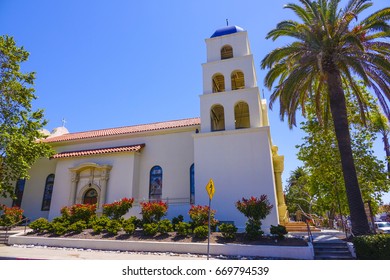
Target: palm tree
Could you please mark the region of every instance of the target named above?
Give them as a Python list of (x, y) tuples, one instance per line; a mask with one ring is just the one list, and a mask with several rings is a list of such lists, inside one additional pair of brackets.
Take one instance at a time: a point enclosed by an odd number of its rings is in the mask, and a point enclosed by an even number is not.
[(263, 59), (261, 67), (270, 69), (265, 78), (265, 85), (270, 89), (277, 80), (277, 84), (270, 98), (270, 108), (278, 98), (280, 105), (280, 114), (282, 121), (286, 115), (290, 128), (296, 125), (296, 112), (299, 108), (305, 116), (305, 102), (314, 102), (317, 116), (321, 124), (331, 112), (338, 145), (340, 151), (343, 174), (350, 212), (353, 231), (355, 235), (369, 234), (369, 228), (359, 187), (351, 147), (351, 143), (343, 85), (349, 85), (359, 102), (361, 114), (363, 119), (365, 115), (365, 101), (362, 93), (358, 85), (357, 79), (361, 79), (363, 83), (374, 91), (386, 115), (390, 120), (390, 111), (386, 103), (390, 98), (390, 44), (379, 39), (390, 37), (390, 27), (388, 23), (390, 16), (390, 7), (375, 12), (358, 23), (358, 15), (372, 5), (372, 0), (350, 0), (344, 9), (339, 9), (340, 0), (299, 0), (302, 5), (288, 4), (284, 7), (292, 10), (302, 22), (289, 20), (280, 22), (276, 27), (268, 33), (267, 39), (271, 38), (275, 40), (282, 36), (292, 37), (294, 41), (286, 46), (272, 51)]

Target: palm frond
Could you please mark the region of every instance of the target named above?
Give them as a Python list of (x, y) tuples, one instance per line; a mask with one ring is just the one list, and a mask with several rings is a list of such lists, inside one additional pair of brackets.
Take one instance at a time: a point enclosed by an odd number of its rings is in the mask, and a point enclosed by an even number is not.
[(371, 34), (367, 35), (366, 38), (367, 41), (372, 41), (379, 38), (386, 38), (390, 37), (390, 31), (381, 31), (383, 32), (378, 32)]
[(265, 86), (269, 88), (267, 89), (271, 89), (275, 81), (285, 72), (287, 67), (283, 60), (281, 63), (274, 65), (274, 66), (266, 75), (264, 81)]
[(290, 9), (301, 19), (302, 19), (305, 24), (309, 24), (311, 21), (312, 17), (305, 9), (298, 5), (293, 3), (289, 3), (285, 5), (284, 8), (289, 9)]
[(369, 78), (366, 72), (366, 68), (362, 65), (361, 57), (358, 55), (353, 56), (351, 55), (347, 55), (343, 56), (340, 56), (337, 63), (340, 68), (343, 64), (347, 65), (347, 67), (352, 69), (354, 73), (360, 77), (365, 83), (365, 84), (369, 84)]
[(352, 33), (348, 33), (344, 35), (346, 36), (341, 37), (340, 41), (341, 40), (349, 45), (349, 49), (350, 49), (352, 45), (355, 48), (359, 49), (360, 51), (364, 51), (364, 46), (361, 40), (356, 34)]
[(387, 58), (384, 56), (383, 55), (371, 52), (365, 52), (364, 56), (366, 63), (368, 63), (371, 65), (375, 65), (375, 67), (383, 73), (387, 73), (387, 75), (390, 75), (390, 63), (389, 58)]
[(272, 51), (262, 60), (261, 65), (263, 69), (266, 67), (273, 67), (274, 64), (293, 55), (303, 51), (305, 47), (300, 43), (296, 42), (294, 43), (281, 48), (278, 48)]
[(348, 70), (347, 70), (343, 73), (342, 77), (344, 88), (348, 89), (346, 90), (351, 90), (350, 94), (356, 97), (357, 102), (358, 102), (360, 117), (364, 125), (366, 125), (366, 121), (368, 109), (367, 106), (365, 99), (364, 93), (362, 92), (362, 88), (357, 84), (355, 79), (352, 76)]
[[(384, 114), (387, 118), (390, 123), (390, 109), (386, 101), (386, 99), (383, 95), (380, 89), (373, 83), (372, 82), (371, 86), (373, 89), (384, 113)], [(388, 97), (387, 98), (388, 100)]]
[(385, 22), (389, 20), (390, 20), (390, 7), (386, 7), (371, 14), (361, 21), (361, 24), (364, 25), (369, 25), (373, 23), (374, 22), (381, 21)]

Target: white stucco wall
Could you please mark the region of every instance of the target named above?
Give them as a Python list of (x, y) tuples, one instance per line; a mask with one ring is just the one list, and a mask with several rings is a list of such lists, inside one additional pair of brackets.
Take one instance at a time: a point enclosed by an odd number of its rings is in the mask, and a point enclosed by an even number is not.
[(267, 195), (270, 202), (274, 206), (270, 214), (263, 223), (262, 229), (267, 232), (270, 226), (278, 224), (277, 206), (272, 163), (272, 157), (269, 136), (269, 127), (256, 128), (196, 134), (194, 137), (195, 155), (195, 190), (196, 204), (207, 205), (209, 200), (205, 187), (211, 177), (214, 182), (216, 191), (212, 203), (212, 209), (217, 210), (216, 217), (218, 220), (229, 221), (235, 221), (236, 226), (243, 231), (245, 227), (246, 218), (235, 208), (235, 202), (239, 200), (243, 197), (248, 198), (252, 196), (258, 197), (263, 194)]
[[(22, 199), (21, 207), (24, 211), (24, 215), (29, 219), (34, 220), (40, 217), (48, 218), (49, 211), (41, 211), (44, 191), (45, 187), (46, 180), (48, 175), (55, 173), (55, 162), (48, 159), (39, 159), (29, 172), (30, 178), (29, 180), (26, 180), (24, 191)], [(12, 205), (12, 199), (8, 198), (0, 198), (0, 204), (4, 204), (11, 208)]]
[[(193, 135), (197, 126), (173, 131), (169, 133), (156, 132), (145, 135), (128, 136), (104, 141), (85, 141), (70, 145), (57, 147), (57, 151), (72, 151), (138, 144), (145, 143), (144, 147), (139, 154), (133, 153), (117, 153), (102, 155), (66, 158), (48, 162), (56, 163), (56, 165), (45, 166), (38, 164), (32, 169), (32, 178), (38, 176), (38, 180), (46, 179), (49, 170), (55, 174), (55, 179), (50, 214), (44, 213), (50, 220), (60, 215), (60, 209), (68, 204), (72, 184), (70, 168), (74, 168), (87, 163), (112, 166), (108, 183), (106, 199), (106, 204), (125, 197), (134, 197), (137, 202), (149, 199), (149, 185), (150, 171), (153, 166), (158, 165), (163, 169), (163, 186), (162, 197), (173, 203), (169, 216), (181, 214), (186, 215), (180, 212), (184, 209), (187, 213), (189, 208), (190, 182), (190, 167), (194, 162)], [(38, 210), (37, 198), (42, 202), (44, 183), (41, 192), (25, 193), (24, 202), (29, 214), (35, 218), (43, 216)], [(77, 193), (90, 182), (88, 177), (79, 180)], [(96, 177), (93, 182), (99, 186), (100, 181)], [(139, 213), (139, 209), (135, 208), (133, 212)]]

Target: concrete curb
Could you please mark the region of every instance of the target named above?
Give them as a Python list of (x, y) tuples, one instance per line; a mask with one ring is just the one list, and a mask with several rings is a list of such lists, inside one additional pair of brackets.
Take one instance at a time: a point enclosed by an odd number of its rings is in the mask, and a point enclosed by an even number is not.
[[(207, 243), (201, 243), (167, 242), (135, 241), (107, 240), (75, 239), (69, 238), (53, 238), (33, 237), (25, 236), (23, 232), (9, 237), (8, 245), (28, 245), (45, 246), (60, 247), (79, 248), (101, 250), (111, 250), (145, 252), (169, 252), (181, 254), (191, 253), (192, 254), (207, 254)], [(310, 243), (308, 246), (269, 246), (251, 245), (229, 244), (210, 244), (210, 255), (240, 256), (261, 257), (283, 258), (290, 259), (305, 259), (309, 260), (314, 259), (314, 251)]]

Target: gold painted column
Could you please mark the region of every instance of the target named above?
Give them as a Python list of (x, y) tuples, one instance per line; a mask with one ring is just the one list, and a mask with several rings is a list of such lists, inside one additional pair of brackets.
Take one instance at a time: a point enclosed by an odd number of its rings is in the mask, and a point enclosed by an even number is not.
[(279, 218), (279, 223), (283, 225), (287, 223), (288, 221), (287, 205), (285, 204), (285, 200), (283, 191), (282, 180), (282, 174), (284, 170), (284, 156), (278, 155), (278, 147), (273, 145), (272, 149), (274, 173), (275, 182), (277, 199)]

